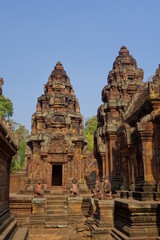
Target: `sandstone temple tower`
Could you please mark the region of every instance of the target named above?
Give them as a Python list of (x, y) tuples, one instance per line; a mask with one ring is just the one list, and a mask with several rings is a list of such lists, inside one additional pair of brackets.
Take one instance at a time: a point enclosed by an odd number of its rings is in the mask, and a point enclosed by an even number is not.
[(122, 171), (121, 167), (125, 168), (125, 163), (120, 166), (119, 157), (116, 152), (117, 136), (117, 130), (123, 122), (123, 114), (126, 110), (129, 102), (133, 99), (134, 94), (140, 91), (140, 90), (143, 85), (142, 78), (143, 80), (143, 70), (138, 68), (137, 65), (136, 60), (129, 54), (129, 50), (124, 46), (122, 46), (119, 52), (119, 54), (116, 58), (113, 64), (113, 69), (109, 72), (108, 77), (108, 84), (103, 88), (102, 93), (102, 99), (103, 103), (98, 109), (97, 115), (98, 119), (98, 127), (97, 131), (95, 135), (95, 155), (98, 160), (100, 174), (101, 178), (110, 177), (112, 184), (112, 189), (119, 188), (121, 180), (124, 186), (125, 187), (128, 176), (124, 176), (123, 181), (121, 174)]
[(44, 87), (44, 93), (38, 99), (36, 110), (32, 117), (32, 128), (30, 137), (27, 143), (26, 154), (28, 165), (28, 176), (29, 182), (34, 183), (40, 178), (48, 190), (53, 186), (60, 186), (67, 188), (74, 177), (79, 181), (83, 182), (84, 177), (83, 150), (84, 146), (83, 125), (83, 118), (80, 112), (80, 107), (69, 78), (64, 70), (62, 65), (59, 61), (55, 67), (50, 76), (47, 83)]

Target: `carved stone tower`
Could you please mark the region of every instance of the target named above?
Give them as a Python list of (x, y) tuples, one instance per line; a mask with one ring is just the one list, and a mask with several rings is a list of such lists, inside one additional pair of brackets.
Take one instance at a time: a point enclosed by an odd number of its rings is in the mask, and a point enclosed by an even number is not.
[(53, 186), (60, 186), (67, 188), (74, 177), (79, 181), (84, 179), (83, 154), (84, 141), (83, 130), (83, 118), (80, 112), (80, 107), (69, 78), (64, 70), (62, 65), (59, 61), (56, 65), (49, 78), (47, 84), (44, 85), (44, 94), (39, 97), (38, 100), (36, 110), (32, 117), (32, 129), (30, 137), (27, 143), (26, 154), (28, 165), (28, 176), (29, 182), (33, 183), (39, 179), (45, 184), (47, 189)]
[(116, 58), (113, 64), (113, 69), (109, 72), (108, 77), (108, 84), (103, 88), (102, 93), (102, 99), (103, 103), (98, 109), (97, 115), (98, 119), (98, 127), (97, 131), (95, 135), (95, 157), (97, 158), (99, 165), (100, 176), (103, 178), (107, 176), (111, 179), (113, 189), (118, 188), (121, 180), (119, 179), (120, 173), (119, 162), (117, 157), (116, 148), (117, 139), (116, 132), (123, 120), (123, 114), (126, 110), (129, 102), (131, 101), (133, 97), (136, 92), (140, 91), (142, 85), (143, 73), (142, 69), (137, 68), (137, 64), (135, 59), (129, 54), (129, 50), (124, 46), (122, 46), (119, 52), (119, 54)]

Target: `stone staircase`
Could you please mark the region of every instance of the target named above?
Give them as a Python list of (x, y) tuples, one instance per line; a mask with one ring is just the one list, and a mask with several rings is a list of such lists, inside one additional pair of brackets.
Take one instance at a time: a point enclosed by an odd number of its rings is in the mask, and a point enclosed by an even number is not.
[(10, 217), (1, 224), (0, 229), (0, 240), (27, 240), (28, 238), (28, 229), (25, 227), (18, 227), (17, 222), (11, 215)]
[(146, 236), (142, 237), (144, 236), (138, 237), (133, 237), (135, 236), (131, 237), (127, 236), (123, 233), (117, 229), (115, 228), (113, 228), (111, 232), (111, 235), (112, 239), (117, 240), (157, 240), (160, 238), (154, 237), (144, 237)]
[(68, 223), (68, 208), (67, 199), (67, 195), (52, 195), (47, 197), (46, 215), (45, 229), (46, 228), (61, 227), (65, 227)]

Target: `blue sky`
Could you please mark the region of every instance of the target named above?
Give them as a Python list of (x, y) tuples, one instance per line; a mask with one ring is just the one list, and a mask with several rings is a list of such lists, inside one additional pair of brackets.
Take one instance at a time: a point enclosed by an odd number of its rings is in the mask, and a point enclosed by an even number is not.
[(132, 1), (126, 0), (58, 0), (26, 0), (0, 0), (0, 77), (4, 78), (3, 94), (12, 100), (14, 107), (14, 112), (13, 119), (18, 122), (26, 126), (30, 131), (31, 117), (36, 108), (37, 99), (43, 92), (43, 86), (46, 82), (57, 61), (61, 61), (70, 79), (80, 104), (81, 112), (85, 118), (96, 115), (98, 106), (101, 104), (101, 90), (107, 83), (107, 77), (110, 70), (121, 46), (124, 45), (130, 50), (130, 54), (137, 60), (138, 67), (143, 68), (145, 73), (144, 80), (153, 75), (160, 62), (160, 0), (136, 0)]

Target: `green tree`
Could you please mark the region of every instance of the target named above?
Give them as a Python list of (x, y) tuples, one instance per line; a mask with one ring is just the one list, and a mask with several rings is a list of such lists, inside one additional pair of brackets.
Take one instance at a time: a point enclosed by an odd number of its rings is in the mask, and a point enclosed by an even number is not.
[(18, 149), (17, 154), (12, 160), (11, 167), (11, 171), (14, 172), (17, 170), (21, 170), (23, 168), (25, 157), (25, 148), (27, 136), (29, 135), (29, 131), (25, 128), (25, 126), (15, 122), (12, 120), (10, 120), (12, 127), (14, 135), (18, 142)]
[(87, 139), (88, 140), (88, 144), (89, 152), (91, 153), (93, 152), (94, 144), (94, 132), (96, 131), (97, 127), (97, 118), (98, 117), (94, 116), (90, 118), (86, 121), (85, 125), (84, 134), (84, 135)]
[(9, 120), (9, 117), (13, 116), (13, 105), (10, 99), (9, 98), (5, 98), (3, 94), (1, 95), (0, 96), (0, 115), (3, 116), (1, 117), (5, 119), (7, 117)]

